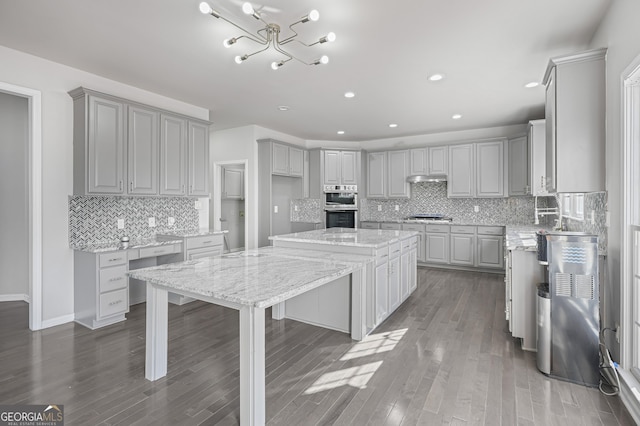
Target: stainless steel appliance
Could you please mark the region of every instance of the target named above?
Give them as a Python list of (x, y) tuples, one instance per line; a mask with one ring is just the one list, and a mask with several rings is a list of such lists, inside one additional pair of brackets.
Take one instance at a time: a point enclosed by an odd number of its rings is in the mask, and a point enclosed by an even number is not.
[(424, 222), (451, 222), (453, 218), (447, 217), (443, 214), (435, 213), (426, 213), (424, 214), (417, 214), (410, 216), (404, 219), (407, 220), (414, 221), (419, 223)]
[(357, 185), (324, 185), (324, 191), (325, 197), (324, 201), (325, 219), (325, 227), (330, 228), (334, 227), (355, 228), (358, 222), (358, 208)]
[[(549, 375), (555, 377), (590, 386), (597, 386), (599, 382), (599, 338), (600, 326), (599, 303), (598, 252), (597, 235), (567, 232), (557, 233), (546, 233), (546, 246), (548, 266), (550, 317), (550, 362)], [(547, 343), (539, 341), (539, 348)]]

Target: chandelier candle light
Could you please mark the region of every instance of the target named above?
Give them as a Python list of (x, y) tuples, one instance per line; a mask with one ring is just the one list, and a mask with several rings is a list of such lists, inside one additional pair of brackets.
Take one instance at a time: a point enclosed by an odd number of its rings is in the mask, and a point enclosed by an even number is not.
[(199, 8), (202, 13), (210, 15), (218, 19), (222, 19), (239, 29), (246, 34), (224, 40), (223, 45), (228, 48), (235, 44), (242, 38), (247, 38), (265, 47), (254, 52), (235, 57), (235, 62), (240, 64), (250, 57), (266, 50), (271, 47), (288, 58), (272, 62), (271, 68), (276, 70), (292, 59), (294, 59), (306, 65), (311, 65), (328, 64), (329, 58), (325, 55), (311, 62), (306, 62), (283, 48), (287, 44), (291, 42), (296, 42), (304, 46), (309, 47), (319, 44), (335, 41), (336, 37), (335, 33), (331, 32), (311, 44), (307, 44), (297, 39), (298, 33), (292, 28), (298, 24), (319, 20), (319, 11), (313, 10), (299, 20), (290, 25), (288, 29), (294, 34), (280, 41), (280, 33), (281, 29), (278, 24), (266, 22), (262, 17), (260, 13), (254, 10), (253, 6), (248, 2), (243, 4), (242, 9), (245, 14), (250, 15), (264, 24), (264, 27), (254, 33), (248, 30), (226, 18), (216, 11), (206, 2), (201, 2)]

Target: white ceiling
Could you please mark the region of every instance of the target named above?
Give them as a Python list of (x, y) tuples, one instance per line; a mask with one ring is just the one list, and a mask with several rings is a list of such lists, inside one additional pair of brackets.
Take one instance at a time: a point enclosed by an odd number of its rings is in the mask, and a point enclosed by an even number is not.
[[(398, 0), (392, 1), (350, 0), (258, 0), (252, 3), (268, 21), (286, 27), (312, 9), (320, 10), (320, 21), (297, 26), (303, 41), (311, 42), (331, 31), (337, 33), (337, 41), (308, 48), (292, 46), (298, 55), (310, 61), (326, 53), (331, 59), (327, 66), (307, 66), (293, 61), (274, 72), (269, 64), (278, 57), (264, 51), (238, 66), (232, 58), (258, 49), (246, 38), (227, 50), (221, 45), (224, 38), (240, 35), (230, 24), (199, 12), (199, 0), (0, 0), (0, 44), (209, 109), (215, 130), (255, 124), (308, 140), (336, 140), (359, 141), (517, 124), (543, 117), (544, 88), (525, 89), (523, 84), (542, 79), (549, 57), (585, 50), (612, 0)], [(228, 18), (257, 31), (259, 22), (241, 12), (241, 0), (209, 0), (209, 4)], [(434, 73), (443, 73), (446, 79), (433, 84), (426, 77)], [(346, 100), (345, 91), (355, 91), (356, 97)], [(459, 121), (450, 119), (455, 112), (464, 115)], [(280, 105), (290, 106), (289, 112), (278, 111)], [(388, 123), (398, 123), (397, 129), (388, 128)]]

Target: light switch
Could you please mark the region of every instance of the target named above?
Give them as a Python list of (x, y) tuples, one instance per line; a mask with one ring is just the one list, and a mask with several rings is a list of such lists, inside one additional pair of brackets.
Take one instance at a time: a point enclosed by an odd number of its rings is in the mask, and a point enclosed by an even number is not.
[(479, 210), (479, 206), (475, 205), (477, 206), (474, 206), (474, 212), (478, 213), (480, 209)]
[(168, 226), (173, 226), (175, 223), (175, 218), (173, 217), (169, 217), (168, 220)]
[(155, 217), (149, 217), (148, 221), (149, 227), (155, 227), (156, 225)]
[(295, 212), (299, 211), (299, 209), (298, 205), (294, 205), (294, 211), (297, 211)]
[(399, 211), (399, 205), (395, 205), (395, 211)]
[(124, 219), (117, 219), (117, 228), (120, 229), (124, 229), (125, 225), (124, 223)]
[(278, 213), (278, 206), (276, 205), (274, 205), (273, 209), (274, 207), (274, 213)]
[(382, 211), (382, 206), (381, 205), (377, 205), (377, 209), (378, 211)]

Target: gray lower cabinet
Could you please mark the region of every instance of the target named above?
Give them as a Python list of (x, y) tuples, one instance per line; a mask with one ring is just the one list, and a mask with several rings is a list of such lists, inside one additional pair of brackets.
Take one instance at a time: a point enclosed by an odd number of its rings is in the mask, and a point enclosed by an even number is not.
[(128, 193), (139, 195), (158, 195), (158, 153), (159, 113), (153, 110), (134, 106), (128, 106)]
[(365, 229), (380, 229), (380, 223), (378, 222), (361, 222), (360, 224), (360, 228)]
[(398, 222), (382, 222), (380, 225), (380, 229), (385, 230), (402, 230), (402, 224)]
[(467, 266), (475, 266), (475, 254), (476, 226), (456, 226), (452, 225), (450, 231), (450, 263)]
[(450, 234), (449, 236), (450, 225), (430, 224), (425, 225), (425, 262), (430, 263), (449, 264), (449, 250)]
[[(373, 324), (371, 324), (371, 328), (375, 328), (375, 326), (381, 323), (389, 314), (389, 303), (388, 299), (389, 287), (389, 270), (388, 253), (381, 258), (379, 255), (376, 265), (375, 272), (375, 296), (373, 302), (375, 306), (375, 319)], [(387, 248), (384, 249), (386, 252)]]
[(477, 266), (489, 268), (504, 268), (504, 232), (502, 227), (489, 227), (477, 226)]
[(188, 195), (205, 197), (209, 196), (209, 126), (195, 122), (188, 121), (188, 144), (187, 148), (188, 158)]
[(161, 118), (160, 145), (160, 195), (186, 195), (185, 183), (186, 179), (187, 155), (187, 120), (178, 117), (162, 113)]
[(402, 301), (401, 297), (400, 278), (400, 255), (401, 247), (400, 242), (389, 244), (389, 260), (388, 297), (389, 311), (391, 312), (395, 311)]

